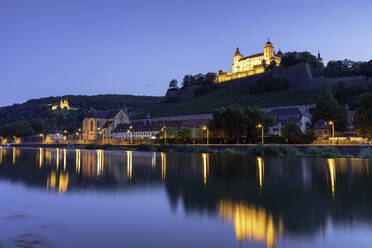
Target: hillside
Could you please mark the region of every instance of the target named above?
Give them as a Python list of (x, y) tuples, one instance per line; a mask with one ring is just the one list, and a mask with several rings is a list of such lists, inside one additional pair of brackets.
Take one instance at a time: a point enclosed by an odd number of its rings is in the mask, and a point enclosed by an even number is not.
[[(174, 103), (163, 104), (160, 106), (155, 107), (150, 110), (151, 117), (157, 117), (171, 115), (198, 114), (203, 113), (211, 113), (215, 108), (224, 107), (235, 104), (239, 104), (243, 106), (247, 106), (249, 105), (263, 107), (265, 107), (310, 104), (315, 103), (319, 91), (299, 90), (291, 90), (275, 91), (253, 94), (249, 94), (247, 86), (242, 85), (240, 86), (234, 86), (222, 88), (218, 88), (207, 94), (185, 101)], [(145, 114), (141, 114), (136, 117), (139, 118), (143, 118)]]
[[(86, 112), (90, 109), (99, 109), (126, 108), (130, 111), (140, 112), (147, 109), (151, 106), (158, 105), (162, 101), (163, 97), (123, 95), (117, 95), (112, 94), (108, 95), (97, 95), (93, 96), (77, 95), (68, 95), (57, 97), (50, 97), (30, 100), (22, 104), (13, 104), (15, 105), (0, 108), (0, 136), (6, 136), (11, 135), (21, 136), (44, 132), (54, 129), (74, 131), (81, 126), (81, 122)], [(70, 107), (79, 109), (75, 111), (57, 110), (52, 111), (48, 105), (59, 103), (60, 99), (68, 99)]]

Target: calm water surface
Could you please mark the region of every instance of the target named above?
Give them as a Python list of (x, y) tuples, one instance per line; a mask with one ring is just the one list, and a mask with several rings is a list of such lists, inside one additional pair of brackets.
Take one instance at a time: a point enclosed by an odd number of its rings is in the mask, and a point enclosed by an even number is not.
[(0, 148), (0, 247), (236, 247), (372, 247), (372, 161), (357, 159), (307, 159), (303, 158), (273, 159), (235, 155), (223, 155), (87, 150)]

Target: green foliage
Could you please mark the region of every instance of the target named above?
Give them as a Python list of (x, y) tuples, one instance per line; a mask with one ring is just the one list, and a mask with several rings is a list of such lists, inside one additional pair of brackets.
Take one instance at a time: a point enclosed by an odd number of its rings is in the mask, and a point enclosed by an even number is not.
[(185, 75), (182, 82), (182, 88), (192, 86), (203, 86), (203, 85), (215, 83), (217, 78), (217, 74), (215, 73), (210, 72), (206, 74), (204, 74), (200, 73), (196, 75)]
[(314, 139), (311, 134), (304, 134), (298, 124), (294, 122), (288, 122), (281, 130), (281, 136), (288, 142), (286, 143), (295, 144), (306, 144), (311, 143)]
[(323, 64), (318, 62), (316, 56), (313, 55), (309, 52), (288, 52), (286, 53), (285, 53), (281, 60), (280, 66), (287, 67), (295, 65), (301, 63), (306, 63), (314, 67), (321, 68), (325, 67), (323, 65)]
[(349, 108), (353, 110), (355, 110), (358, 106), (358, 96), (363, 93), (365, 93), (369, 91), (372, 91), (372, 82), (368, 81), (362, 81), (358, 83), (351, 83), (347, 84), (346, 82), (342, 81), (336, 85), (332, 86), (332, 92), (333, 94), (336, 98), (339, 103), (343, 105), (348, 104)]
[(266, 76), (266, 77), (261, 78), (256, 81), (253, 83), (248, 85), (249, 93), (252, 94), (264, 92), (277, 91), (287, 90), (289, 89), (291, 84), (290, 83), (287, 79), (284, 79), (274, 78), (270, 76)]
[(337, 148), (333, 147), (310, 147), (304, 156), (311, 157), (330, 158), (344, 157), (348, 157), (348, 155), (341, 155)]
[[(210, 113), (217, 108), (238, 104), (242, 106), (257, 106), (262, 107), (285, 106), (310, 104), (315, 103), (320, 91), (291, 90), (268, 92), (253, 94), (246, 94), (249, 92), (249, 88), (245, 85), (234, 86), (223, 88), (219, 88), (207, 94), (185, 101), (158, 106), (153, 108), (149, 111), (152, 117), (175, 115)], [(144, 118), (145, 114), (136, 116), (136, 118)]]
[(355, 114), (354, 121), (355, 129), (358, 135), (362, 136), (363, 137), (372, 138), (372, 90), (371, 92), (365, 93), (359, 96), (358, 100), (359, 106)]
[(172, 89), (177, 89), (178, 87), (178, 83), (176, 79), (172, 79), (169, 84), (169, 88)]
[(371, 75), (372, 77), (372, 60), (371, 60), (367, 62), (356, 62), (346, 59), (345, 60), (329, 61), (324, 71), (325, 72), (325, 76), (330, 77), (344, 77), (360, 75), (364, 75), (367, 80)]
[(146, 108), (161, 103), (162, 97), (133, 96), (129, 95), (118, 95), (72, 96), (62, 96), (63, 99), (68, 99), (70, 106), (79, 109), (76, 111), (59, 110), (52, 111), (48, 105), (58, 103), (61, 97), (50, 97), (30, 100), (22, 104), (13, 104), (15, 105), (0, 108), (0, 136), (25, 136), (37, 134), (42, 132), (44, 133), (54, 129), (63, 130), (67, 130), (74, 133), (80, 126), (85, 115), (89, 109), (111, 109), (121, 107), (126, 107), (130, 110)]
[(192, 129), (190, 128), (182, 128), (177, 131), (176, 138), (178, 141), (178, 143), (191, 143), (192, 137)]
[(347, 130), (348, 122), (345, 107), (341, 106), (329, 91), (325, 91), (319, 97), (315, 108), (312, 112), (312, 123), (315, 124), (318, 120), (331, 121), (335, 122), (335, 130), (342, 131)]
[(273, 125), (274, 121), (273, 117), (269, 116), (265, 116), (265, 113), (256, 107), (251, 107), (243, 108), (239, 105), (236, 105), (225, 108), (221, 108), (213, 111), (213, 119), (209, 122), (208, 126), (211, 131), (214, 132), (217, 137), (220, 137), (229, 141), (233, 140), (239, 143), (239, 139), (245, 137), (249, 143), (256, 140), (259, 135), (259, 131), (256, 124), (263, 124), (266, 131), (268, 130), (269, 126)]
[(258, 146), (250, 147), (247, 152), (247, 153), (254, 156), (262, 156), (281, 157), (287, 157), (294, 156), (298, 155), (298, 151), (291, 147), (281, 146), (268, 146), (256, 145)]

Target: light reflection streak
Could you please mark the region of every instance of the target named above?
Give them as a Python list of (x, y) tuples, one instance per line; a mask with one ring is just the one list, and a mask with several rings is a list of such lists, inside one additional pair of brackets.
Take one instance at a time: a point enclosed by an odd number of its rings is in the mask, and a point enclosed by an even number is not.
[(257, 161), (258, 173), (258, 180), (260, 189), (262, 189), (263, 185), (264, 175), (264, 162), (262, 158), (261, 157), (257, 157)]
[(65, 172), (66, 168), (66, 149), (63, 149), (63, 161), (64, 167), (63, 169)]
[(104, 161), (104, 151), (102, 150), (97, 150), (97, 164), (96, 168), (97, 172), (97, 176), (99, 176), (103, 173)]
[(79, 174), (80, 174), (81, 164), (81, 151), (80, 149), (76, 149), (75, 151), (76, 155), (76, 173)]
[(47, 189), (54, 189), (56, 185), (56, 172), (54, 171), (53, 170), (49, 176), (48, 175), (47, 182)]
[(236, 238), (240, 243), (244, 240), (253, 240), (257, 242), (265, 242), (268, 247), (273, 247), (277, 245), (278, 237), (282, 235), (283, 231), (283, 225), (282, 220), (280, 217), (278, 223), (275, 222), (273, 215), (267, 212), (265, 208), (252, 205), (248, 205), (241, 202), (237, 202), (235, 203), (229, 200), (220, 200), (220, 215), (221, 219), (226, 220), (232, 222), (234, 227)]
[(3, 149), (0, 145), (0, 165), (2, 163), (3, 157)]
[(56, 148), (56, 169), (58, 172), (59, 166), (59, 156), (60, 158), (59, 153), (59, 148)]
[(62, 172), (61, 174), (60, 172), (59, 179), (59, 192), (62, 193), (66, 192), (68, 187), (69, 181), (69, 174), (67, 173)]
[(329, 169), (330, 175), (331, 188), (332, 196), (335, 196), (335, 190), (336, 176), (336, 172), (335, 159), (329, 159), (327, 160)]
[(154, 168), (156, 165), (156, 152), (153, 152), (152, 161), (152, 167)]
[(203, 166), (203, 173), (204, 185), (208, 184), (207, 183), (207, 177), (209, 173), (209, 154), (205, 153), (202, 154)]
[(166, 154), (163, 152), (161, 152), (161, 164), (162, 174), (161, 172), (162, 177), (162, 181), (165, 181), (166, 177), (166, 165), (167, 167), (166, 160)]
[(43, 163), (44, 159), (44, 149), (43, 148), (39, 148), (39, 168), (42, 168)]
[(132, 151), (126, 151), (127, 165), (127, 177), (130, 181), (132, 178)]

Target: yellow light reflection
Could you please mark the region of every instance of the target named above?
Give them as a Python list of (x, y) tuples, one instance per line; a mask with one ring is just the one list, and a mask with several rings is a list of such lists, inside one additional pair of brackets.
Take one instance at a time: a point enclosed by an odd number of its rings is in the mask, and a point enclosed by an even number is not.
[(264, 161), (261, 157), (257, 157), (257, 165), (258, 169), (257, 173), (259, 185), (259, 186), (261, 190), (263, 186), (264, 174)]
[(13, 146), (12, 153), (12, 163), (15, 164), (16, 164), (17, 159), (20, 155), (21, 150), (14, 147)]
[(278, 238), (282, 234), (283, 226), (281, 218), (278, 222), (279, 223), (275, 223), (274, 217), (269, 213), (262, 207), (258, 207), (253, 205), (249, 205), (239, 202), (235, 203), (229, 200), (220, 200), (220, 216), (223, 220), (227, 220), (233, 223), (235, 231), (236, 239), (240, 242), (244, 240), (253, 240), (257, 242), (265, 242), (268, 247), (273, 247), (277, 244)]
[(47, 165), (51, 165), (52, 163), (52, 150), (50, 149), (46, 149), (45, 152), (45, 158)]
[(81, 153), (80, 149), (77, 149), (75, 150), (76, 154), (76, 173), (79, 174), (80, 174), (81, 164)]
[(332, 195), (333, 197), (335, 194), (335, 190), (336, 176), (336, 172), (335, 159), (329, 159), (327, 160), (330, 174), (331, 189)]
[(152, 161), (152, 167), (154, 168), (156, 165), (156, 152), (153, 152)]
[(56, 172), (54, 171), (53, 170), (49, 176), (48, 175), (47, 182), (47, 189), (54, 189), (56, 185)]
[(44, 159), (44, 149), (43, 148), (39, 148), (39, 168), (42, 168), (43, 163)]
[(162, 168), (161, 166), (162, 172), (161, 171), (162, 179), (164, 182), (166, 178), (166, 154), (162, 152), (161, 153), (161, 164)]
[(97, 164), (96, 168), (97, 172), (97, 176), (99, 176), (103, 173), (104, 161), (104, 151), (102, 150), (97, 150)]
[(63, 149), (63, 169), (65, 172), (66, 168), (66, 149)]
[(60, 173), (59, 180), (59, 192), (62, 193), (66, 192), (68, 187), (69, 181), (69, 177), (68, 173), (62, 173), (64, 172)]
[(127, 177), (130, 181), (132, 178), (132, 151), (126, 151), (127, 165)]
[(207, 183), (207, 177), (209, 173), (209, 154), (205, 153), (202, 154), (203, 166), (203, 173), (204, 185), (208, 184)]
[(0, 147), (0, 165), (2, 163), (3, 157), (3, 149), (4, 148)]
[(59, 166), (59, 156), (60, 158), (59, 152), (59, 148), (56, 148), (56, 168), (58, 172)]

